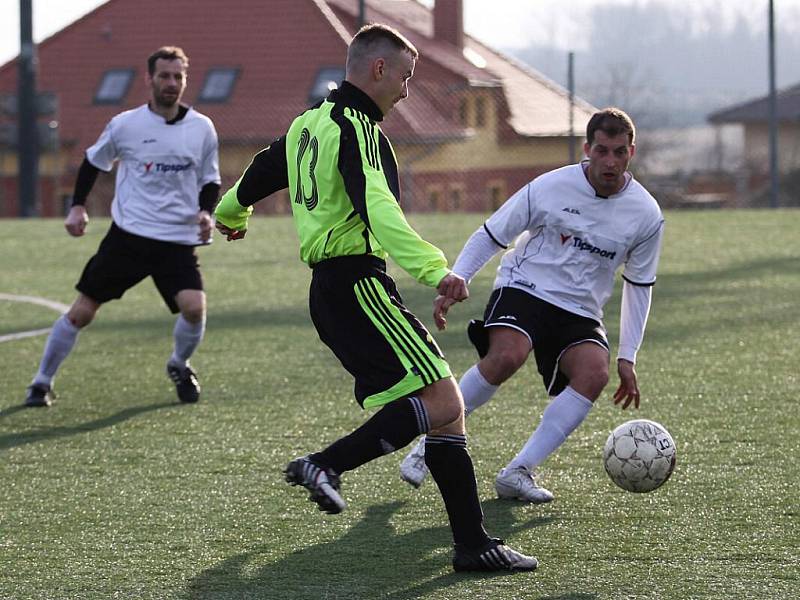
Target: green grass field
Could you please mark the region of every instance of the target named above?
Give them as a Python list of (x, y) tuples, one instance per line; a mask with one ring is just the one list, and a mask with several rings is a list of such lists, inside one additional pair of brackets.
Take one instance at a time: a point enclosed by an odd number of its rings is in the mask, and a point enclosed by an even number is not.
[[(605, 598), (800, 598), (800, 468), (794, 460), (800, 455), (800, 368), (800, 211), (668, 212), (668, 229), (647, 335), (637, 368), (644, 400), (639, 412), (618, 410), (609, 397), (617, 385), (616, 375), (584, 424), (541, 469), (542, 482), (557, 495), (555, 503), (538, 508), (495, 499), (493, 475), (511, 458), (536, 424), (547, 400), (534, 366), (528, 365), (467, 423), (489, 531), (541, 559), (536, 573), (511, 575), (455, 575), (450, 568), (450, 536), (442, 503), (430, 482), (415, 492), (398, 478), (399, 455), (384, 457), (342, 478), (348, 510), (337, 516), (322, 515), (300, 490), (283, 483), (281, 470), (289, 459), (319, 448), (360, 424), (366, 418), (352, 398), (350, 378), (317, 338), (307, 314), (308, 269), (299, 262), (291, 222), (285, 218), (256, 218), (245, 241), (200, 250), (209, 301), (207, 337), (193, 360), (204, 386), (200, 405), (179, 406), (163, 368), (170, 351), (173, 319), (148, 280), (102, 310), (63, 366), (56, 383), (59, 402), (51, 409), (25, 409), (20, 406), (43, 349), (44, 335), (0, 344), (0, 599), (168, 598), (387, 599), (432, 598), (590, 600)], [(105, 232), (107, 221), (96, 219), (83, 239), (68, 238), (59, 220), (0, 221), (0, 293), (37, 296), (70, 304), (77, 275)], [(654, 493), (635, 495), (616, 488), (603, 471), (600, 451), (611, 428), (634, 416), (655, 419), (670, 429), (678, 447), (678, 466), (670, 482)], [(494, 262), (473, 281), (471, 300), (452, 309), (449, 329), (437, 337), (459, 376), (476, 358), (464, 335), (466, 320), (481, 314), (493, 278)], [(410, 216), (422, 235), (442, 246), (451, 260), (482, 219), (480, 215)], [(45, 307), (0, 300), (0, 335), (48, 327), (58, 314)], [(431, 292), (393, 268), (406, 302), (431, 328)], [(617, 345), (618, 300), (606, 310), (612, 344)]]

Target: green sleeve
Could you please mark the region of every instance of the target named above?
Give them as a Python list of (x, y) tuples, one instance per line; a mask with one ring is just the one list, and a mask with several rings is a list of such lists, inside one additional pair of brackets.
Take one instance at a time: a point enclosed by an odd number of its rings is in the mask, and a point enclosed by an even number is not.
[(233, 230), (242, 231), (248, 229), (248, 220), (253, 211), (253, 207), (249, 206), (245, 207), (240, 204), (237, 198), (237, 191), (242, 178), (240, 178), (233, 187), (226, 192), (217, 206), (214, 213), (217, 221)]
[[(442, 251), (422, 238), (408, 223), (400, 206), (394, 190), (399, 194), (399, 182), (397, 178), (397, 164), (393, 149), (378, 127), (353, 112), (346, 111), (345, 115), (350, 124), (348, 130), (354, 134), (340, 141), (340, 158), (339, 165), (348, 195), (356, 211), (361, 217), (378, 246), (417, 281), (428, 286), (435, 287), (450, 271), (447, 267), (447, 261)], [(394, 185), (390, 185), (387, 178), (391, 179)]]
[(436, 287), (444, 276), (450, 273), (446, 257), (440, 249), (423, 239), (419, 235), (408, 223), (399, 205), (389, 190), (384, 188), (383, 193), (367, 193), (367, 204), (371, 233), (392, 259), (418, 282), (431, 287)]

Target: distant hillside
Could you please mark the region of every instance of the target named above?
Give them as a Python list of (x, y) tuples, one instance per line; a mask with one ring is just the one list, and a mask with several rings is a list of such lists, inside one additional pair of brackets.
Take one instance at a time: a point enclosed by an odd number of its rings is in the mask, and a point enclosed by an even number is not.
[[(601, 6), (593, 8), (587, 21), (591, 28), (588, 38), (588, 50), (575, 53), (575, 80), (577, 93), (597, 106), (614, 104), (625, 108), (634, 116), (641, 127), (651, 128), (672, 127), (704, 123), (708, 113), (725, 106), (766, 94), (768, 89), (766, 14), (763, 23), (747, 23), (742, 16), (726, 28), (717, 27), (700, 34), (681, 3), (652, 2), (632, 4), (623, 10), (608, 10)], [(800, 82), (800, 36), (796, 30), (797, 19), (777, 20), (777, 87), (784, 87)], [(529, 64), (562, 85), (567, 86), (567, 51), (533, 44), (523, 49), (506, 49), (508, 53)], [(633, 32), (622, 38), (618, 32)]]

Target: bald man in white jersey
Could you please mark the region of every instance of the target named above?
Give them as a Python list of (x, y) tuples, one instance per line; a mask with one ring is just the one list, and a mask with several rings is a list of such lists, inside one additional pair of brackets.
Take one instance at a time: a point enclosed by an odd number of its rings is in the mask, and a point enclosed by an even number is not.
[(218, 140), (213, 124), (209, 118), (180, 103), (187, 83), (188, 58), (180, 47), (164, 46), (147, 59), (146, 81), (150, 94), (149, 103), (117, 115), (110, 121), (94, 145), (89, 148), (78, 173), (72, 207), (65, 221), (67, 232), (73, 236), (83, 236), (87, 224), (86, 199), (100, 171), (108, 172), (119, 162), (112, 205), (112, 223), (96, 254), (88, 262), (76, 287), (79, 294), (67, 313), (57, 319), (48, 338), (39, 369), (27, 390), (25, 404), (33, 407), (50, 406), (54, 400), (53, 380), (58, 368), (74, 347), (79, 331), (90, 323), (103, 303), (118, 297), (149, 275), (172, 313), (179, 313), (174, 328), (174, 350), (167, 362), (167, 374), (175, 385), (179, 401), (192, 404), (199, 400), (200, 384), (188, 361), (204, 335), (206, 315), (206, 299), (194, 246), (210, 243), (213, 224), (211, 215), (219, 194)]
[[(539, 424), (517, 455), (498, 474), (495, 485), (498, 496), (533, 503), (550, 502), (554, 494), (536, 484), (532, 471), (555, 451), (585, 418), (609, 380), (609, 346), (603, 321), (603, 307), (612, 295), (616, 271), (621, 268), (623, 281), (620, 332), (617, 366), (620, 383), (614, 395), (615, 404), (639, 407), (640, 395), (634, 364), (643, 338), (660, 251), (664, 220), (657, 202), (626, 170), (635, 151), (635, 127), (629, 116), (617, 108), (608, 108), (594, 114), (588, 124), (584, 149), (588, 160), (543, 174), (518, 191), (468, 239), (452, 270), (468, 281), (498, 252), (511, 246), (503, 256), (483, 320), (471, 322), (467, 331), (481, 358), (459, 381), (467, 415), (490, 400), (502, 384), (521, 368), (532, 350), (550, 399)], [(424, 443), (417, 444), (401, 463), (401, 477), (417, 488), (425, 478)], [(445, 328), (447, 311), (455, 300), (440, 296), (434, 301), (434, 318), (439, 329)]]

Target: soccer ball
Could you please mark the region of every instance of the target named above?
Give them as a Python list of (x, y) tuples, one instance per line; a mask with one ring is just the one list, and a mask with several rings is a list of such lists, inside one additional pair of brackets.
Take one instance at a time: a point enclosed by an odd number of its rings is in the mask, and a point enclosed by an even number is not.
[(663, 426), (653, 421), (641, 419), (628, 421), (615, 428), (606, 441), (603, 456), (604, 467), (612, 481), (624, 490), (640, 493), (652, 491), (665, 483), (672, 473), (676, 463), (676, 447), (671, 435)]

